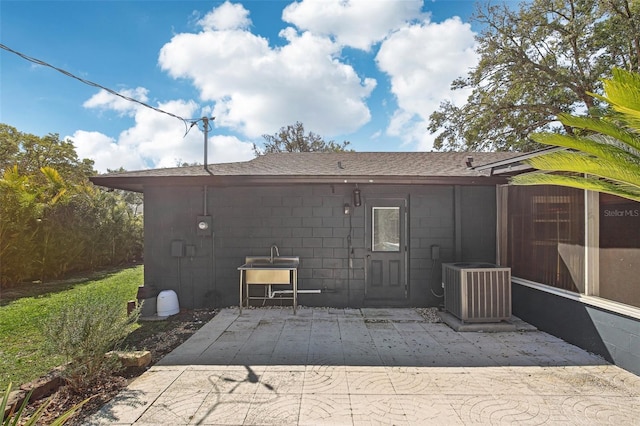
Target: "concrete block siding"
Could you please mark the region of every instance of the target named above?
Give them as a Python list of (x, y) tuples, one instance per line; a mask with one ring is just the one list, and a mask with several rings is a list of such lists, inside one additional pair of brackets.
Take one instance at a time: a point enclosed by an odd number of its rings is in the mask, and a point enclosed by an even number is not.
[[(440, 292), (440, 262), (463, 260), (493, 261), (495, 250), (495, 187), (457, 187), (450, 185), (428, 186), (359, 185), (362, 192), (362, 206), (354, 207), (352, 197), (353, 185), (301, 185), (221, 188), (208, 186), (205, 198), (204, 187), (145, 187), (145, 282), (160, 289), (174, 289), (179, 293), (182, 307), (224, 307), (238, 304), (238, 267), (249, 255), (268, 255), (271, 244), (277, 244), (282, 256), (300, 256), (299, 288), (329, 290), (321, 295), (300, 295), (300, 303), (309, 306), (359, 307), (367, 305), (364, 298), (365, 222), (366, 198), (406, 198), (408, 207), (408, 271), (409, 295), (406, 306), (437, 306), (441, 302), (433, 293)], [(195, 257), (172, 257), (169, 248), (175, 239), (195, 247)], [(213, 218), (213, 237), (197, 235), (196, 216), (206, 214)], [(440, 245), (441, 259), (435, 262), (431, 260), (431, 245)], [(456, 233), (464, 230), (474, 237), (456, 239)], [(351, 204), (351, 216), (343, 214), (345, 203)]]
[(568, 342), (604, 357), (607, 361), (611, 362), (636, 374), (640, 375), (640, 321), (606, 310), (590, 306), (580, 302), (514, 283), (513, 288), (513, 311), (515, 315), (534, 325), (541, 330), (559, 337)]

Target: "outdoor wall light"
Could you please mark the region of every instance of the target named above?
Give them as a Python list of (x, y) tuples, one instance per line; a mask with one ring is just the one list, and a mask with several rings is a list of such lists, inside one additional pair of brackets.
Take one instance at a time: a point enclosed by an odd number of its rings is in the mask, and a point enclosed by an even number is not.
[(353, 192), (353, 203), (355, 207), (357, 207), (361, 206), (361, 193), (359, 189), (357, 187)]
[(345, 215), (349, 215), (351, 211), (350, 205), (347, 203), (345, 203), (344, 206), (344, 213)]

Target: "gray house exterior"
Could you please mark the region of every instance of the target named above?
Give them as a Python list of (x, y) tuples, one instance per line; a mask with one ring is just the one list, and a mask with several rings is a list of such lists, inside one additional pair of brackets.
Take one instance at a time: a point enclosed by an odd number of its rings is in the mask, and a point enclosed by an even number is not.
[[(159, 290), (171, 289), (177, 292), (180, 306), (187, 308), (238, 306), (238, 269), (247, 256), (268, 256), (272, 245), (277, 245), (281, 256), (299, 256), (298, 288), (302, 290), (320, 290), (321, 294), (300, 294), (298, 303), (308, 306), (357, 307), (368, 306), (438, 306), (442, 304), (441, 263), (457, 261), (496, 262), (496, 185), (507, 182), (504, 177), (495, 177), (467, 166), (468, 159), (478, 164), (512, 158), (512, 153), (290, 153), (268, 154), (247, 162), (209, 165), (206, 171), (202, 166), (120, 173), (94, 177), (93, 182), (99, 185), (143, 192), (145, 207), (145, 285), (153, 285)], [(377, 214), (395, 229), (396, 245), (378, 250), (374, 245)], [(212, 225), (205, 232), (196, 226), (203, 219)]]
[[(640, 204), (606, 195), (555, 186), (517, 187), (507, 185), (510, 175), (532, 171), (522, 160), (537, 153), (291, 153), (269, 154), (246, 162), (109, 174), (92, 178), (94, 184), (145, 193), (145, 285), (177, 291), (181, 308), (238, 306), (239, 268), (246, 256), (269, 256), (272, 245), (278, 245), (280, 256), (299, 256), (298, 289), (320, 290), (320, 294), (300, 294), (299, 304), (310, 306), (355, 307), (371, 306), (402, 307), (442, 306), (441, 264), (451, 262), (486, 262), (511, 267), (513, 313), (541, 329), (598, 355), (640, 375)], [(203, 230), (197, 225), (203, 222), (210, 226)]]

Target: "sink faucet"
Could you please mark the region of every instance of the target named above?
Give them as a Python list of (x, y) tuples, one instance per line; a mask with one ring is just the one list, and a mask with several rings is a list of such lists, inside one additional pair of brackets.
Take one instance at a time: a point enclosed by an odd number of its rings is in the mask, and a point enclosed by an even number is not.
[(274, 259), (274, 248), (275, 250), (276, 256), (280, 256), (278, 247), (276, 246), (278, 245), (273, 244), (270, 249), (270, 262), (273, 263)]

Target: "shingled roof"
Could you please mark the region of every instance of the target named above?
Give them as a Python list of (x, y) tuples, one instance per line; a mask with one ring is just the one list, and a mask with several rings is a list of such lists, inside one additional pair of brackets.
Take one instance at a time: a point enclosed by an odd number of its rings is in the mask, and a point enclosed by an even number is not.
[(468, 167), (466, 163), (469, 157), (473, 158), (474, 166), (507, 160), (522, 155), (517, 153), (457, 152), (361, 152), (317, 153), (274, 153), (260, 156), (249, 161), (243, 162), (212, 164), (208, 166), (208, 171), (202, 166), (196, 166), (143, 170), (108, 174), (92, 177), (91, 181), (98, 185), (115, 188), (142, 191), (146, 185), (242, 185), (300, 183), (381, 183), (488, 184), (499, 178), (490, 177), (490, 172)]

